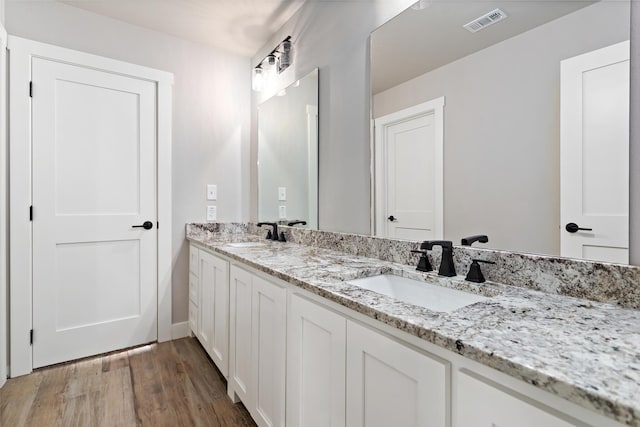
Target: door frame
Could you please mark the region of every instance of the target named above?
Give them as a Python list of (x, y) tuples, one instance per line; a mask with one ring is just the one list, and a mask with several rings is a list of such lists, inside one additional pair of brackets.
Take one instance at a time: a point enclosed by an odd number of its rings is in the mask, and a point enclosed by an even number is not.
[(374, 154), (373, 169), (374, 181), (372, 187), (372, 197), (374, 201), (372, 205), (373, 226), (372, 235), (387, 237), (387, 225), (385, 214), (387, 203), (387, 196), (385, 187), (387, 164), (385, 156), (379, 155), (384, 152), (386, 144), (385, 136), (387, 127), (421, 116), (430, 114), (434, 114), (434, 126), (435, 136), (434, 140), (435, 150), (434, 169), (435, 187), (434, 198), (438, 207), (434, 213), (434, 228), (435, 236), (443, 237), (444, 231), (444, 114), (445, 97), (444, 96), (389, 114), (373, 120), (374, 130)]
[(32, 326), (32, 223), (29, 217), (29, 209), (32, 204), (31, 115), (31, 99), (29, 95), (32, 59), (36, 57), (109, 72), (154, 82), (157, 89), (156, 135), (157, 139), (157, 165), (156, 169), (158, 238), (157, 249), (157, 309), (158, 323), (157, 338), (158, 342), (171, 340), (172, 320), (172, 297), (171, 274), (172, 258), (171, 239), (171, 139), (173, 74), (145, 67), (13, 36), (8, 36), (9, 64), (9, 103), (10, 107), (9, 128), (9, 220), (10, 224), (9, 255), (9, 278), (10, 298), (9, 305), (10, 327), (10, 377), (27, 374), (32, 371), (32, 349), (30, 341), (30, 333)]

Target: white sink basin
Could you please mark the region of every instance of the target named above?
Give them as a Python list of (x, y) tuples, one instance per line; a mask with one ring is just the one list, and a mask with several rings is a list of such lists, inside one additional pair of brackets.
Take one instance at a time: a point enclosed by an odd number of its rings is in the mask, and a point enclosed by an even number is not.
[(489, 299), (483, 296), (431, 284), (425, 282), (392, 275), (379, 275), (360, 279), (350, 280), (347, 283), (400, 300), (407, 303), (420, 306), (433, 311), (442, 312), (450, 312), (468, 305)]
[(240, 248), (257, 247), (266, 245), (262, 242), (236, 242), (234, 243), (228, 243), (228, 246)]

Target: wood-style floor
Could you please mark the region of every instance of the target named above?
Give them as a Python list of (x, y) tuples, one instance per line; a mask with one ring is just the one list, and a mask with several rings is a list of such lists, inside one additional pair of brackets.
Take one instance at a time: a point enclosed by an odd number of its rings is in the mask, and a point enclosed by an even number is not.
[(226, 382), (194, 337), (170, 342), (150, 345), (66, 364), (40, 369), (29, 375), (8, 380), (0, 392), (0, 427), (108, 426), (255, 426), (254, 422), (242, 404), (233, 404), (226, 394)]

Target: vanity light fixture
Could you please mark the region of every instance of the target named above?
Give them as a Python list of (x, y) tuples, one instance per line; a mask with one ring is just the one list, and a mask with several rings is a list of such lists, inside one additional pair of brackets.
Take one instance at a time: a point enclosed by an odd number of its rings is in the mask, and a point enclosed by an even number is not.
[(274, 71), (278, 74), (282, 73), (285, 70), (291, 65), (291, 53), (292, 47), (291, 36), (288, 36), (280, 43), (254, 67), (252, 88), (256, 91), (260, 91), (262, 89), (263, 81), (265, 77), (265, 73)]
[(252, 86), (253, 90), (259, 92), (262, 90), (264, 82), (264, 78), (263, 71), (262, 67), (259, 65), (258, 66), (254, 68), (253, 73)]

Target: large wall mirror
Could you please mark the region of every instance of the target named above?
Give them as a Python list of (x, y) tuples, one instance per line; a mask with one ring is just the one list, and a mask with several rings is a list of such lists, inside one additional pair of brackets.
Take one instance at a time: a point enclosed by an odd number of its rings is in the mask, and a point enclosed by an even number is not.
[(318, 228), (318, 70), (316, 69), (258, 106), (258, 217), (260, 221), (279, 222), (285, 224), (296, 221), (302, 221), (306, 223), (297, 225), (314, 229)]
[(482, 247), (628, 264), (629, 66), (630, 8), (629, 1), (471, 1), (421, 0), (371, 34), (372, 114), (375, 128), (372, 154), (374, 234), (413, 240), (443, 238), (459, 244), (462, 237), (486, 233), (490, 241)]

